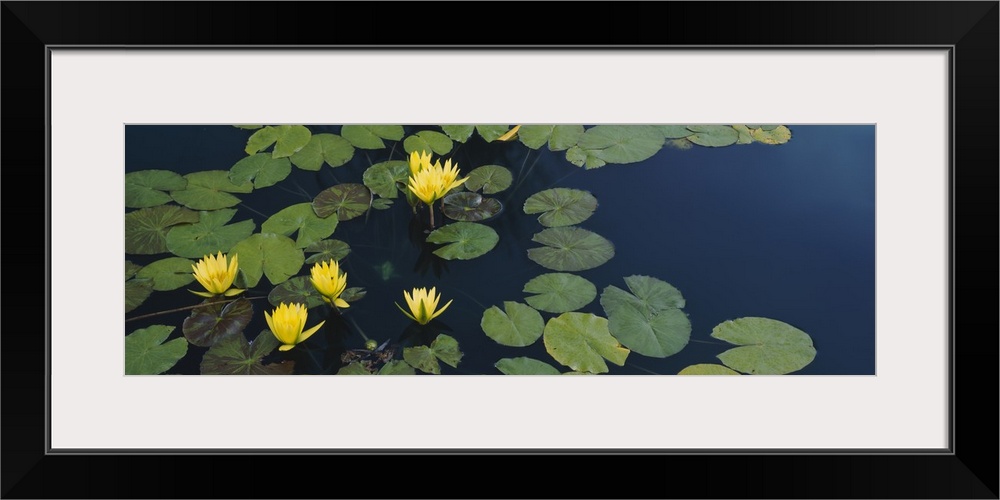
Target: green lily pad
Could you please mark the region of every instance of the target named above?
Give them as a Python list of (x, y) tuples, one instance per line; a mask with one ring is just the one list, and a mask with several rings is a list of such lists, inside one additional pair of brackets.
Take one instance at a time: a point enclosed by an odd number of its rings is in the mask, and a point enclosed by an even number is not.
[(604, 359), (622, 367), (630, 351), (621, 345), (609, 332), (607, 319), (589, 313), (567, 312), (555, 318), (550, 319), (544, 328), (543, 339), (547, 352), (558, 362), (575, 371), (598, 373), (605, 373), (609, 371)]
[(315, 214), (322, 218), (326, 218), (335, 213), (340, 221), (350, 220), (365, 213), (369, 208), (372, 198), (372, 193), (364, 184), (345, 183), (333, 186), (322, 191), (316, 196), (312, 203), (312, 208)]
[(608, 163), (622, 164), (633, 163), (645, 160), (653, 156), (663, 147), (664, 137), (661, 131), (655, 126), (643, 125), (599, 125), (586, 130), (577, 142), (576, 146)]
[(309, 143), (311, 136), (309, 129), (301, 125), (279, 125), (265, 127), (252, 134), (248, 140), (245, 151), (249, 156), (268, 148), (271, 144), (275, 145), (272, 155), (275, 159), (288, 157), (300, 150)]
[(273, 159), (270, 154), (260, 153), (241, 159), (230, 168), (229, 177), (232, 182), (238, 185), (252, 181), (255, 188), (269, 187), (285, 179), (291, 172), (291, 162), (286, 158)]
[(458, 222), (441, 227), (428, 234), (426, 241), (431, 243), (447, 245), (432, 252), (445, 260), (468, 260), (485, 254), (494, 248), (499, 240), (498, 234), (490, 227), (480, 224), (468, 222)]
[(743, 125), (732, 125), (733, 129), (736, 130), (739, 135), (738, 137), (737, 144), (749, 144), (754, 142), (750, 130), (747, 126)]
[(583, 125), (522, 125), (518, 132), (519, 139), (523, 144), (532, 149), (538, 149), (548, 141), (548, 149), (552, 151), (562, 151), (570, 148), (576, 144), (585, 131)]
[(340, 298), (347, 302), (354, 302), (361, 299), (365, 296), (367, 292), (364, 287), (347, 287), (341, 294)]
[(325, 303), (322, 298), (311, 282), (309, 276), (299, 276), (290, 279), (276, 286), (268, 295), (268, 300), (270, 304), (276, 307), (281, 303), (291, 304), (292, 303), (301, 303), (306, 305), (307, 309), (324, 305)]
[(373, 200), (372, 199), (371, 208), (378, 210), (385, 210), (390, 208), (393, 203), (393, 200), (384, 198), (377, 198)]
[(127, 280), (135, 275), (143, 266), (134, 263), (128, 260), (125, 260), (124, 279)]
[(166, 234), (166, 248), (173, 254), (181, 257), (196, 258), (201, 258), (207, 255), (214, 255), (220, 252), (227, 253), (233, 244), (250, 236), (256, 228), (256, 224), (251, 220), (246, 220), (226, 225), (236, 214), (236, 209), (224, 209), (213, 211), (202, 211), (198, 222), (194, 224), (174, 227)]
[(124, 179), (125, 185), (125, 208), (143, 208), (163, 205), (173, 200), (166, 191), (181, 190), (186, 188), (187, 180), (176, 172), (165, 170), (145, 170), (126, 173)]
[(683, 368), (677, 375), (740, 375), (740, 373), (732, 370), (724, 366), (716, 364), (696, 364)]
[(739, 132), (731, 126), (725, 125), (689, 125), (687, 128), (695, 133), (685, 138), (695, 144), (708, 147), (722, 147), (734, 144), (739, 140)]
[(502, 136), (509, 131), (511, 127), (508, 125), (476, 125), (475, 128), (479, 135), (487, 142), (492, 142)]
[(124, 215), (124, 243), (125, 253), (132, 254), (154, 254), (167, 252), (166, 236), (169, 229), (179, 224), (191, 224), (199, 221), (199, 213), (174, 205), (162, 205), (157, 207), (144, 208), (130, 212)]
[(334, 239), (330, 239), (312, 243), (303, 250), (306, 252), (311, 253), (315, 252), (315, 254), (308, 257), (305, 261), (306, 264), (313, 264), (324, 261), (333, 260), (338, 262), (349, 254), (350, 248), (348, 244), (342, 241)]
[(352, 159), (354, 155), (354, 148), (349, 141), (335, 134), (324, 133), (313, 135), (305, 146), (290, 157), (290, 162), (302, 170), (319, 171), (324, 161), (332, 167), (342, 166)]
[(494, 366), (505, 375), (559, 375), (560, 373), (556, 368), (544, 362), (532, 358), (524, 357), (518, 357), (516, 358), (504, 358), (499, 360)]
[(188, 183), (185, 189), (170, 192), (170, 196), (178, 203), (194, 210), (215, 210), (230, 207), (239, 203), (240, 199), (229, 193), (251, 193), (254, 186), (249, 182), (234, 184), (229, 178), (229, 171), (221, 170), (195, 172), (184, 176)]
[(474, 129), (474, 125), (441, 125), (442, 129), (447, 136), (454, 141), (464, 143), (471, 135)]
[(378, 371), (377, 375), (415, 375), (414, 368), (402, 360), (392, 360), (387, 363)]
[(717, 356), (725, 365), (735, 370), (749, 374), (786, 374), (800, 370), (812, 362), (816, 354), (811, 337), (801, 330), (781, 321), (758, 317), (744, 317), (721, 323), (713, 329), (711, 337), (741, 346), (724, 352)]
[(677, 289), (668, 283), (648, 276), (629, 276), (624, 279), (632, 293), (627, 292), (614, 286), (607, 286), (601, 296), (601, 304), (608, 316), (610, 333), (624, 345), (633, 351), (646, 356), (662, 358), (673, 355), (680, 351), (688, 344), (692, 327), (686, 314), (678, 308), (685, 306), (684, 298)]
[(553, 188), (536, 193), (529, 197), (523, 205), (523, 209), (526, 214), (543, 213), (537, 220), (546, 227), (557, 227), (574, 225), (584, 221), (592, 215), (598, 206), (597, 199), (587, 191), (567, 188)]
[(445, 334), (439, 334), (429, 346), (406, 347), (403, 351), (403, 358), (409, 365), (426, 373), (441, 374), (439, 360), (453, 367), (457, 367), (463, 355), (459, 349), (458, 342), (452, 337)]
[(468, 173), (468, 181), (463, 185), (471, 191), (476, 191), (482, 189), (482, 194), (494, 194), (506, 190), (512, 184), (513, 178), (511, 173), (507, 168), (497, 165), (486, 165), (474, 169)]
[(125, 296), (124, 300), (125, 304), (125, 312), (127, 313), (133, 310), (139, 306), (150, 296), (153, 291), (153, 283), (151, 279), (132, 278), (124, 282), (124, 286)]
[(535, 277), (524, 285), (523, 292), (537, 294), (528, 297), (524, 300), (532, 307), (542, 311), (558, 314), (577, 310), (592, 302), (597, 296), (596, 287), (589, 281), (576, 275), (565, 273), (548, 273)]
[(397, 183), (407, 183), (410, 173), (407, 161), (393, 160), (375, 164), (368, 168), (363, 175), (363, 183), (374, 193), (383, 198), (388, 198), (395, 199), (398, 195)]
[(599, 150), (584, 150), (578, 146), (572, 146), (566, 150), (566, 160), (579, 167), (590, 169), (599, 168), (607, 164), (599, 155)]
[(264, 365), (261, 360), (281, 344), (269, 330), (263, 330), (256, 338), (251, 345), (242, 334), (231, 337), (218, 342), (206, 352), (200, 366), (201, 375), (291, 375), (294, 369), (294, 361), (286, 361)]
[(528, 249), (527, 254), (531, 260), (549, 269), (557, 271), (580, 271), (595, 268), (610, 260), (614, 255), (614, 247), (612, 243), (603, 237), (590, 231), (575, 227), (557, 227), (546, 229), (534, 235), (531, 240), (546, 246)]
[(428, 130), (423, 130), (406, 138), (403, 144), (406, 153), (417, 152), (428, 152), (432, 151), (438, 155), (444, 155), (450, 152), (453, 146), (452, 141), (448, 136), (439, 132)]
[(750, 132), (752, 137), (757, 141), (765, 144), (774, 145), (782, 144), (788, 142), (791, 137), (791, 130), (782, 125), (769, 130), (765, 130), (764, 127), (754, 129)]
[(263, 125), (243, 124), (236, 124), (238, 125), (233, 125), (234, 127), (242, 129), (250, 130), (254, 130), (259, 129), (263, 127)]
[(209, 347), (229, 337), (238, 336), (242, 337), (242, 333), (253, 317), (253, 308), (251, 302), (245, 298), (241, 297), (231, 302), (202, 302), (208, 305), (194, 309), (188, 317), (182, 322), (182, 328), (185, 338), (194, 345), (204, 347)]
[(402, 126), (396, 125), (344, 125), (341, 131), (341, 135), (357, 148), (364, 149), (381, 149), (385, 147), (383, 139), (398, 141), (402, 139), (404, 134), (404, 130)]
[(531, 149), (537, 150), (548, 142), (555, 125), (523, 125), (518, 132), (518, 138), (520, 142)]
[[(321, 218), (314, 211), (314, 205), (310, 203), (299, 203), (285, 208), (264, 221), (261, 227), (262, 233), (273, 233), (285, 236), (289, 236), (297, 231), (297, 236), (295, 244), (297, 248), (304, 248), (315, 242), (322, 240), (332, 235), (338, 225), (339, 220), (336, 216)], [(240, 264), (242, 265), (242, 256)]]
[(136, 330), (125, 337), (125, 375), (154, 375), (162, 373), (173, 367), (187, 352), (187, 341), (182, 337), (163, 343), (176, 327), (163, 325), (153, 325), (146, 328)]
[(301, 249), (297, 248), (291, 238), (281, 235), (268, 232), (255, 234), (234, 245), (230, 250), (230, 254), (237, 254), (239, 258), (239, 266), (246, 280), (247, 287), (256, 287), (262, 275), (266, 275), (269, 281), (273, 286), (279, 284), (298, 273), (304, 262), (304, 255)]
[(495, 305), (484, 311), (481, 321), (481, 328), (489, 337), (501, 345), (519, 347), (531, 345), (541, 336), (544, 326), (544, 321), (538, 311), (528, 306), (512, 301), (504, 301), (505, 312)]
[(486, 198), (477, 193), (469, 192), (458, 192), (447, 195), (443, 200), (443, 206), (442, 211), (444, 215), (454, 220), (472, 222), (486, 220), (496, 215), (502, 210), (502, 206), (498, 200), (491, 198)]
[(137, 272), (137, 278), (143, 278), (152, 280), (153, 284), (153, 290), (160, 291), (165, 291), (174, 290), (184, 286), (193, 281), (194, 277), (192, 267), (195, 263), (188, 259), (176, 257), (170, 257), (150, 263)]
[(689, 137), (694, 133), (685, 126), (683, 125), (659, 125), (655, 126), (662, 134), (667, 139), (679, 139)]
[(779, 127), (779, 125), (773, 125), (753, 124), (747, 124), (746, 126), (751, 130), (760, 128), (764, 131), (771, 131)]

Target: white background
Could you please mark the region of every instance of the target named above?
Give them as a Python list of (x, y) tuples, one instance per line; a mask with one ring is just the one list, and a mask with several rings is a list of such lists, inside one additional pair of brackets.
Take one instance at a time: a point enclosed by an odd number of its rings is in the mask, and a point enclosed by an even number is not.
[[(947, 56), (945, 51), (488, 51), (56, 51), (52, 54), (52, 274), (62, 283), (102, 283), (95, 291), (52, 295), (52, 447), (57, 450), (87, 448), (391, 448), (928, 449), (948, 446), (947, 369)], [(877, 124), (877, 376), (783, 376), (699, 377), (665, 376), (531, 377), (487, 376), (327, 377), (123, 376), (123, 177), (124, 125), (128, 123), (682, 123)], [(387, 435), (375, 429), (401, 429)]]

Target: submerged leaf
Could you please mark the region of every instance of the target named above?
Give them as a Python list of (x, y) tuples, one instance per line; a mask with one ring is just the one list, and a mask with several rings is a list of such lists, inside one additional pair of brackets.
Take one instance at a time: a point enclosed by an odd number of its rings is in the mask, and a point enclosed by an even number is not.
[(163, 205), (173, 200), (166, 191), (182, 190), (186, 188), (187, 180), (176, 172), (165, 170), (145, 170), (126, 173), (124, 178), (125, 186), (125, 208), (142, 208)]
[(206, 352), (200, 366), (201, 375), (291, 375), (294, 369), (294, 361), (286, 361), (264, 365), (261, 360), (281, 344), (270, 331), (265, 329), (255, 339), (252, 344), (247, 342), (246, 338), (241, 334), (218, 342)]
[(262, 275), (266, 275), (272, 285), (279, 284), (298, 273), (304, 262), (304, 255), (301, 249), (297, 248), (292, 240), (285, 236), (268, 232), (254, 234), (238, 243), (230, 249), (230, 253), (239, 255), (239, 267), (246, 279), (246, 285), (251, 288), (257, 285)]
[(192, 267), (195, 263), (188, 259), (176, 257), (170, 257), (150, 263), (137, 272), (137, 278), (143, 278), (152, 280), (153, 284), (153, 290), (160, 291), (167, 291), (179, 288), (193, 281), (194, 277)]
[(471, 191), (476, 191), (482, 189), (482, 194), (494, 194), (506, 190), (512, 184), (513, 178), (511, 173), (507, 168), (497, 165), (486, 165), (474, 169), (469, 172), (465, 187)]
[(363, 175), (363, 183), (374, 193), (383, 198), (396, 198), (398, 194), (397, 183), (407, 183), (410, 173), (407, 161), (393, 160), (375, 164), (368, 168)]
[(558, 271), (580, 271), (595, 268), (610, 260), (614, 255), (614, 247), (611, 242), (599, 235), (590, 231), (575, 227), (556, 227), (543, 230), (533, 236), (532, 240), (546, 246), (528, 249), (527, 254), (530, 259), (546, 268)]
[(597, 208), (598, 202), (588, 191), (566, 188), (554, 188), (535, 193), (525, 201), (523, 209), (526, 214), (543, 213), (538, 219), (541, 224), (547, 227), (555, 227), (575, 225), (589, 218)]
[(324, 133), (312, 135), (307, 145), (290, 157), (291, 163), (304, 170), (319, 171), (324, 161), (332, 167), (338, 167), (347, 163), (354, 155), (354, 148), (349, 141), (335, 134)]
[(447, 136), (439, 132), (428, 130), (423, 130), (406, 138), (403, 144), (405, 153), (418, 152), (432, 152), (438, 155), (444, 155), (448, 153), (452, 150), (452, 140)]
[(321, 218), (326, 218), (335, 213), (340, 221), (350, 220), (365, 213), (369, 208), (372, 197), (371, 191), (364, 185), (353, 183), (345, 183), (333, 186), (322, 191), (316, 196), (312, 203), (312, 208), (315, 214)]
[(224, 339), (236, 336), (242, 337), (242, 333), (253, 317), (253, 307), (249, 300), (242, 297), (228, 303), (204, 301), (205, 306), (194, 309), (189, 316), (183, 321), (182, 328), (185, 337), (191, 343), (197, 346), (206, 347), (212, 346)]
[(124, 371), (126, 375), (154, 375), (162, 373), (173, 367), (187, 352), (187, 341), (182, 337), (163, 343), (176, 327), (164, 325), (153, 325), (146, 328), (136, 330), (125, 337), (124, 351), (125, 361)]
[(811, 337), (801, 330), (781, 321), (759, 317), (745, 317), (721, 323), (714, 328), (711, 336), (742, 347), (733, 348), (716, 356), (728, 367), (747, 374), (786, 374), (800, 370), (812, 362), (816, 354)]
[(304, 248), (333, 234), (339, 222), (336, 216), (321, 218), (314, 211), (314, 205), (309, 203), (300, 203), (285, 208), (264, 221), (261, 227), (262, 233), (272, 233), (289, 236), (293, 233), (298, 232), (295, 244), (297, 248)]
[(223, 209), (214, 211), (201, 211), (198, 223), (174, 227), (166, 234), (166, 247), (174, 255), (191, 258), (199, 258), (220, 252), (227, 253), (233, 244), (250, 236), (257, 225), (251, 220), (246, 220), (226, 225), (235, 215), (236, 209)]
[(532, 358), (524, 357), (518, 357), (516, 358), (508, 358), (500, 359), (494, 366), (505, 375), (559, 375), (560, 373), (556, 368), (544, 362)]
[(500, 202), (492, 198), (485, 198), (478, 193), (468, 192), (458, 192), (447, 195), (443, 200), (443, 206), (442, 211), (444, 215), (454, 220), (474, 222), (488, 219), (498, 214), (502, 209)]
[(481, 256), (493, 249), (499, 240), (496, 231), (486, 225), (468, 222), (458, 222), (441, 227), (428, 234), (426, 242), (446, 245), (434, 251), (434, 254), (447, 260), (466, 260)]
[(575, 371), (598, 373), (609, 372), (605, 359), (622, 367), (629, 353), (628, 349), (621, 346), (617, 340), (608, 332), (608, 319), (591, 314), (568, 312), (549, 320), (544, 329), (543, 340), (547, 351), (557, 361)]
[(145, 208), (130, 212), (124, 215), (124, 245), (125, 253), (132, 254), (154, 254), (167, 252), (168, 248), (166, 241), (167, 233), (170, 227), (180, 224), (191, 224), (199, 221), (199, 213), (174, 205), (162, 205), (154, 207)]
[(249, 181), (235, 185), (229, 178), (229, 171), (223, 170), (214, 170), (190, 173), (184, 176), (187, 181), (187, 185), (185, 189), (170, 192), (170, 196), (178, 203), (194, 210), (215, 210), (230, 207), (239, 203), (240, 199), (229, 193), (251, 193), (254, 187)]
[(576, 275), (565, 273), (549, 273), (535, 277), (525, 284), (523, 290), (524, 292), (538, 294), (525, 298), (528, 304), (538, 310), (557, 314), (577, 310), (592, 302), (597, 296), (596, 287), (589, 281)]
[(528, 306), (513, 301), (504, 301), (505, 312), (495, 305), (485, 311), (481, 320), (481, 328), (490, 338), (502, 345), (520, 347), (531, 345), (541, 336), (544, 326), (544, 321), (538, 311)]

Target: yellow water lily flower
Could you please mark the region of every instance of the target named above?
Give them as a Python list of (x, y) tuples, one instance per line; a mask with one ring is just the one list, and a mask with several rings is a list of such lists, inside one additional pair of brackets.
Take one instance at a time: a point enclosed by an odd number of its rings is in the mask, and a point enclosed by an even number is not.
[(294, 303), (290, 305), (281, 302), (271, 315), (265, 310), (265, 318), (270, 330), (282, 344), (279, 348), (280, 351), (287, 351), (306, 340), (323, 326), (325, 320), (310, 329), (303, 331), (307, 317), (307, 308), (304, 304)]
[(312, 267), (310, 280), (317, 291), (321, 294), (324, 301), (341, 308), (348, 308), (349, 304), (344, 300), (340, 296), (346, 287), (347, 279), (347, 272), (341, 273), (338, 262), (331, 260), (322, 262), (318, 262)]
[(440, 315), (449, 307), (453, 300), (449, 300), (439, 311), (437, 307), (441, 297), (436, 292), (436, 288), (432, 287), (429, 292), (426, 288), (413, 288), (412, 295), (406, 291), (403, 292), (410, 311), (409, 313), (401, 307), (398, 303), (396, 305), (406, 316), (420, 324), (424, 325)]
[(227, 264), (227, 257), (220, 251), (217, 256), (207, 255), (192, 266), (194, 277), (208, 292), (202, 292), (190, 291), (197, 295), (209, 298), (220, 295), (231, 297), (243, 292), (243, 289), (231, 288), (238, 272), (238, 256), (234, 254)]
[(410, 177), (408, 188), (423, 202), (428, 205), (432, 205), (436, 201), (442, 198), (451, 190), (466, 182), (468, 178), (457, 179), (459, 172), (457, 163), (453, 164), (449, 158), (443, 167), (439, 161), (432, 165), (426, 166)]
[(418, 152), (414, 151), (410, 153), (409, 165), (411, 176), (416, 175), (416, 173), (423, 169), (431, 166), (430, 159), (431, 161), (431, 154), (424, 151)]

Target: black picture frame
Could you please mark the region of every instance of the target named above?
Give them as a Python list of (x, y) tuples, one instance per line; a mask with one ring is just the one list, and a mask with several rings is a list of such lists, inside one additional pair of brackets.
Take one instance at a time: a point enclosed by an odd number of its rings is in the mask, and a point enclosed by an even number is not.
[[(261, 2), (2, 2), (3, 136), (2, 162), (17, 203), (7, 203), (8, 240), (2, 249), (10, 268), (45, 269), (45, 280), (8, 275), (18, 292), (4, 295), (6, 326), (2, 341), (2, 497), (7, 498), (65, 497), (286, 498), (308, 497), (317, 485), (330, 497), (520, 497), (889, 498), (998, 498), (997, 320), (992, 308), (977, 308), (969, 300), (985, 295), (989, 305), (997, 289), (992, 278), (997, 253), (998, 119), (998, 33), (1000, 2), (779, 2), (557, 3), (554, 11), (568, 11), (563, 19), (548, 17), (533, 3), (490, 3), (473, 9), (466, 4)], [(359, 454), (350, 456), (253, 454), (142, 454), (52, 455), (47, 448), (47, 325), (49, 293), (74, 293), (73, 288), (48, 272), (48, 228), (39, 214), (47, 214), (47, 64), (50, 47), (190, 46), (197, 47), (395, 45), (490, 47), (554, 46), (548, 40), (566, 40), (564, 47), (772, 47), (950, 47), (952, 80), (951, 253), (952, 446), (948, 453), (911, 454), (781, 453), (597, 454), (508, 452)], [(330, 468), (330, 477), (307, 482), (295, 477), (309, 462)], [(553, 481), (559, 474), (540, 472), (558, 462), (576, 469), (573, 480)], [(589, 22), (600, 27), (583, 32)], [(649, 477), (650, 467), (663, 473)]]

